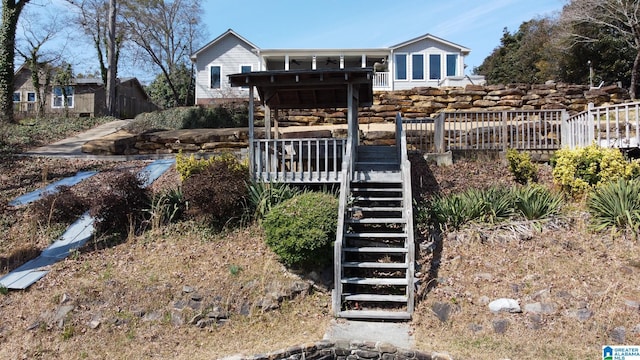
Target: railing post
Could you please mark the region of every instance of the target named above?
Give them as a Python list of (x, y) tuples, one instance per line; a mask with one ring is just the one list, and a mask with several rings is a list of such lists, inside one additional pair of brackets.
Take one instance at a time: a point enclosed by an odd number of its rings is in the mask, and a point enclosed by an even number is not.
[(256, 180), (255, 175), (255, 162), (254, 127), (254, 88), (252, 85), (249, 90), (249, 107), (248, 111), (249, 129), (249, 164), (250, 178)]
[(444, 119), (444, 113), (439, 113), (437, 117), (435, 118), (434, 123), (434, 142), (436, 153), (441, 154), (445, 152), (444, 133), (445, 133), (444, 124), (445, 124)]
[(503, 111), (501, 112), (502, 122), (502, 140), (503, 146), (502, 151), (506, 151), (509, 147), (508, 130), (507, 132), (508, 126), (507, 115), (507, 111)]
[[(592, 141), (596, 141), (595, 128), (595, 115), (593, 114), (593, 110), (595, 107), (594, 103), (590, 103), (588, 104), (587, 115), (587, 120), (585, 126), (587, 126), (587, 135), (589, 140), (589, 144), (582, 144), (582, 146), (586, 146), (591, 145)], [(599, 129), (599, 120), (598, 122), (598, 131)]]
[(395, 133), (396, 131), (395, 137), (397, 152), (397, 157), (398, 161), (401, 161), (402, 157), (401, 141), (402, 127), (402, 117), (400, 112), (398, 112), (396, 116), (396, 124)]

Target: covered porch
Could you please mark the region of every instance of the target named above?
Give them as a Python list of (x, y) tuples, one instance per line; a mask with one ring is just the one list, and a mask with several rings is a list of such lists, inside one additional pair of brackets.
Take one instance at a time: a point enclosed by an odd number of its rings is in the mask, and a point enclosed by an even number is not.
[(373, 90), (393, 90), (391, 74), (393, 66), (391, 52), (385, 49), (352, 49), (348, 50), (342, 49), (280, 49), (272, 50), (259, 50), (261, 70), (273, 71), (282, 70), (289, 71), (312, 70), (329, 70), (365, 68), (373, 69), (372, 78)]
[[(283, 70), (243, 73), (230, 75), (229, 80), (232, 86), (240, 86), (249, 87), (249, 151), (250, 171), (253, 179), (266, 182), (307, 183), (339, 183), (344, 165), (345, 154), (356, 154), (355, 150), (360, 143), (358, 124), (358, 108), (362, 106), (371, 106), (373, 99), (372, 80), (373, 82), (373, 69), (347, 69)], [(312, 134), (302, 134), (294, 132), (281, 136), (278, 127), (278, 117), (280, 109), (317, 109), (320, 108), (348, 108), (346, 136), (339, 137), (332, 134), (330, 130), (317, 131)], [(254, 90), (258, 91), (259, 98), (265, 109), (265, 125), (264, 138), (256, 139), (254, 128)]]

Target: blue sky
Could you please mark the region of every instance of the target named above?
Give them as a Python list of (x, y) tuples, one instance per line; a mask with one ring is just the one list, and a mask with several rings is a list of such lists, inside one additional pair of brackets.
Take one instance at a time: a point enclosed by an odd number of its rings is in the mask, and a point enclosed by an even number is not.
[(428, 33), (466, 47), (472, 50), (466, 61), (468, 73), (477, 66), (498, 46), (504, 26), (513, 33), (523, 21), (559, 12), (566, 0), (449, 0), (445, 1), (423, 0), (323, 0), (319, 1), (299, 0), (204, 0), (202, 19), (206, 26), (210, 40), (230, 28), (261, 48), (376, 48), (390, 46)]
[[(515, 32), (523, 21), (552, 14), (561, 10), (567, 0), (384, 0), (202, 0), (203, 11), (201, 15), (206, 33), (202, 46), (230, 28), (262, 49), (285, 48), (378, 48), (390, 46), (428, 33), (471, 49), (471, 53), (465, 60), (468, 74), (486, 58), (499, 43), (504, 27)], [(78, 41), (79, 33), (59, 34), (52, 45), (66, 44), (65, 53), (68, 61), (72, 63), (75, 72), (90, 73), (98, 70), (95, 52), (88, 38)], [(28, 9), (48, 18), (56, 14), (63, 14), (59, 8), (68, 6), (65, 0), (42, 0), (29, 4)], [(143, 71), (138, 64), (127, 65), (120, 63), (119, 77), (136, 76), (145, 83), (152, 81), (157, 74)], [(36, 6), (37, 2), (50, 5)], [(18, 65), (22, 59), (16, 59)]]

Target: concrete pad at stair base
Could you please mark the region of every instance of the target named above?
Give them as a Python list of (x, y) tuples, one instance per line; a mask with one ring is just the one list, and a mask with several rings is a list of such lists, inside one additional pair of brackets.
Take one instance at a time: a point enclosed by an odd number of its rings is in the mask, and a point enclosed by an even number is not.
[(385, 322), (352, 321), (350, 320), (339, 319), (337, 320), (332, 320), (330, 325), (324, 337), (325, 340), (338, 341), (360, 341), (383, 342), (388, 343), (400, 348), (411, 349), (415, 348), (415, 340), (411, 334), (409, 324), (405, 323)]

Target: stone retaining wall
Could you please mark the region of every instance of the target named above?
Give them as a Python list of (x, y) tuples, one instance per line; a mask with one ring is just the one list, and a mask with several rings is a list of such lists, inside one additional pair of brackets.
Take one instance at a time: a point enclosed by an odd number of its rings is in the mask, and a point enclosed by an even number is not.
[[(359, 124), (392, 122), (398, 112), (402, 112), (403, 116), (409, 118), (433, 117), (440, 112), (464, 112), (518, 110), (563, 109), (572, 114), (586, 110), (588, 103), (592, 103), (596, 106), (614, 103), (622, 103), (629, 100), (628, 91), (615, 85), (608, 86), (597, 89), (591, 89), (585, 85), (561, 84), (552, 83), (535, 85), (521, 84), (495, 85), (467, 85), (466, 87), (436, 88), (425, 87), (408, 90), (385, 92), (375, 92), (373, 106), (363, 108), (359, 113)], [(346, 124), (347, 113), (345, 109), (284, 110), (279, 117), (280, 126), (334, 124)], [(264, 114), (257, 109), (256, 113), (263, 118)]]
[[(409, 90), (375, 93), (373, 105), (362, 109), (359, 113), (359, 124), (394, 123), (397, 112), (402, 112), (403, 116), (409, 118), (420, 118), (436, 116), (440, 112), (467, 112), (517, 110), (562, 109), (575, 113), (586, 110), (588, 103), (592, 103), (596, 106), (612, 103), (622, 103), (629, 99), (627, 91), (614, 85), (592, 90), (586, 85), (554, 84), (537, 85), (516, 84), (483, 86), (469, 85), (464, 88), (416, 88)], [(83, 146), (83, 152), (94, 154), (133, 155), (166, 154), (176, 153), (180, 151), (192, 153), (197, 152), (209, 153), (221, 150), (238, 150), (248, 147), (248, 129), (195, 129), (166, 131), (143, 134), (131, 134), (123, 131), (98, 140), (92, 141)], [(279, 115), (279, 124), (280, 128), (299, 126), (332, 125), (345, 125), (347, 120), (347, 109), (282, 110)], [(382, 144), (393, 141), (393, 131), (364, 131), (362, 139), (373, 144)], [(346, 130), (332, 128), (331, 137), (346, 137)], [(306, 130), (288, 133), (305, 137), (317, 137)], [(264, 137), (264, 128), (258, 123), (256, 127), (256, 138)], [(257, 108), (255, 117), (259, 120), (264, 118), (264, 113)]]
[(225, 358), (225, 360), (237, 360), (241, 359), (260, 360), (293, 359), (319, 360), (321, 359), (360, 360), (387, 359), (408, 360), (412, 359), (425, 360), (450, 360), (451, 358), (448, 354), (442, 353), (432, 353), (428, 354), (423, 352), (398, 348), (395, 346), (387, 343), (373, 342), (353, 341), (349, 342), (345, 341), (330, 341), (324, 340), (319, 342), (297, 346), (264, 354), (249, 356), (245, 356), (239, 355)]

